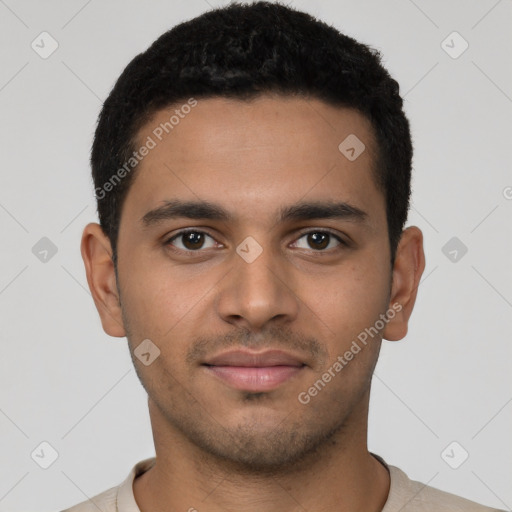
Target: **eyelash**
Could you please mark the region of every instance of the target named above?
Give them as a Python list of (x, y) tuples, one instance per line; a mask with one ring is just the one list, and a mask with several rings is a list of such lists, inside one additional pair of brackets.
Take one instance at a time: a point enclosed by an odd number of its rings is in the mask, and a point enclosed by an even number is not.
[[(295, 242), (306, 235), (313, 233), (317, 233), (328, 234), (339, 242), (340, 246), (334, 248), (318, 250), (310, 249), (313, 253), (320, 255), (325, 254), (329, 254), (332, 250), (336, 251), (337, 249), (349, 247), (349, 244), (338, 235), (328, 229), (322, 228), (324, 229), (311, 229), (301, 232)], [(175, 252), (189, 254), (191, 255), (203, 252), (203, 249), (193, 250), (185, 250), (174, 247), (171, 242), (188, 233), (197, 233), (206, 235), (215, 240), (215, 238), (207, 232), (199, 229), (189, 228), (178, 232), (164, 242), (164, 246)]]

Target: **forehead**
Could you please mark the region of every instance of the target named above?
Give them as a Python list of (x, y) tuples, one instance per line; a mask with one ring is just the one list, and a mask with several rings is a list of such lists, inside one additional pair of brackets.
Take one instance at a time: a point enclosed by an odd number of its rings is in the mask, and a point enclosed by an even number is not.
[(365, 117), (353, 109), (334, 107), (319, 100), (279, 96), (265, 96), (249, 101), (220, 98), (197, 99), (196, 105), (187, 100), (157, 112), (139, 132), (135, 147), (151, 146), (136, 168), (136, 174), (125, 201), (126, 212), (141, 217), (146, 211), (174, 198), (222, 203), (226, 209), (255, 220), (273, 217), (277, 210), (302, 200), (345, 201), (378, 216), (384, 212), (384, 196), (375, 186), (372, 170), (374, 164), (375, 144), (371, 124)]

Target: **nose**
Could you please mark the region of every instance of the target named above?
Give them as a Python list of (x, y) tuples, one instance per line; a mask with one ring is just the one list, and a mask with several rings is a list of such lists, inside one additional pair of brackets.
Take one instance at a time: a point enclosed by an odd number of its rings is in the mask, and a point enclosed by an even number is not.
[(237, 253), (233, 255), (233, 267), (222, 282), (216, 301), (216, 306), (219, 316), (226, 322), (255, 332), (263, 330), (270, 323), (290, 323), (296, 318), (299, 308), (299, 300), (294, 291), (294, 285), (291, 268), (287, 267), (285, 258), (281, 258), (270, 249), (263, 247), (262, 253), (252, 261), (244, 259)]

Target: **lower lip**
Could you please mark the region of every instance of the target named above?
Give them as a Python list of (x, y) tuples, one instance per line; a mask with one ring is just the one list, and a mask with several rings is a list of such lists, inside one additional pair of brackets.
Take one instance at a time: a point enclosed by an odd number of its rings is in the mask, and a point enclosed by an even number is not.
[(207, 370), (215, 375), (232, 387), (238, 389), (246, 391), (259, 392), (268, 391), (274, 389), (300, 372), (305, 367), (286, 366), (257, 367), (216, 366), (206, 366)]

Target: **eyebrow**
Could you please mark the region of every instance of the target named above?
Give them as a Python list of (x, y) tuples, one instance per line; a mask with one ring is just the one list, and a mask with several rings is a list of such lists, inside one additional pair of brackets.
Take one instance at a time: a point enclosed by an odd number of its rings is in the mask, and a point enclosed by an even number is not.
[[(197, 220), (211, 220), (225, 222), (233, 222), (234, 217), (230, 212), (220, 205), (206, 201), (185, 201), (176, 199), (166, 201), (163, 205), (147, 212), (141, 219), (143, 226), (147, 228), (165, 221), (180, 218), (185, 218)], [(369, 215), (359, 208), (344, 202), (327, 202), (313, 201), (311, 202), (301, 202), (281, 208), (278, 216), (279, 222), (301, 221), (321, 219), (336, 219), (354, 221), (362, 223), (367, 221)]]

